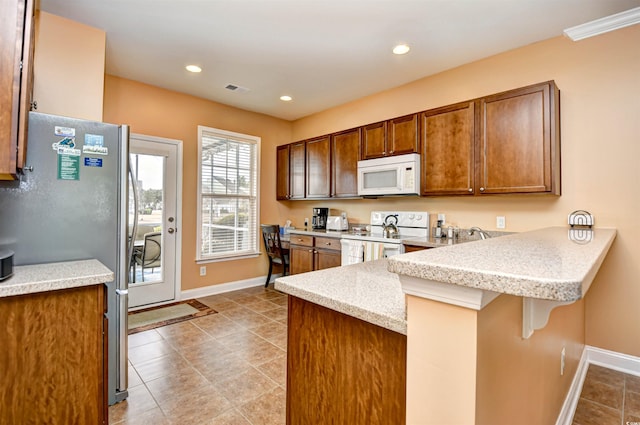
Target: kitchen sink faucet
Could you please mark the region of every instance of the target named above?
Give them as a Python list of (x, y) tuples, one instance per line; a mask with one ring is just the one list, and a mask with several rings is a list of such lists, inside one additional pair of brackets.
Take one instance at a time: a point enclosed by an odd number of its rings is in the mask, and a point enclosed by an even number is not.
[(491, 237), (487, 232), (478, 227), (474, 227), (476, 226), (472, 227), (468, 230), (468, 235), (471, 236), (476, 232), (479, 233), (481, 239), (484, 240)]

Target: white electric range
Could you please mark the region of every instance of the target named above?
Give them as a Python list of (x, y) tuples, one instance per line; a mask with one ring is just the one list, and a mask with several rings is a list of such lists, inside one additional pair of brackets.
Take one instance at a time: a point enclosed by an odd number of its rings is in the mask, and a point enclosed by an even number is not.
[[(342, 251), (341, 265), (345, 265), (384, 258), (404, 253), (402, 239), (429, 236), (429, 213), (425, 211), (372, 211), (370, 219), (370, 232), (362, 233), (351, 233), (343, 234), (341, 239)], [(397, 220), (396, 226), (398, 230), (397, 236), (393, 238), (385, 238), (383, 230), (385, 221), (388, 216), (394, 216)]]

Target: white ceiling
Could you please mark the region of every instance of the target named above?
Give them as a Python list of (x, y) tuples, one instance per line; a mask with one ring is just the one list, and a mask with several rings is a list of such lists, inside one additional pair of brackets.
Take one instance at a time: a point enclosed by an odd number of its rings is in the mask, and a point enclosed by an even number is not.
[[(41, 10), (105, 30), (107, 38), (106, 65), (107, 73), (284, 119), (292, 120), (482, 58), (562, 34), (563, 29), (639, 6), (639, 0), (40, 0)], [(391, 53), (392, 47), (401, 42), (409, 44), (412, 49), (406, 56), (396, 56)], [(192, 74), (183, 69), (186, 64), (196, 64), (204, 68), (201, 74)], [(249, 92), (239, 93), (224, 89), (228, 83), (248, 88)], [(284, 93), (295, 99), (287, 103), (278, 100)]]

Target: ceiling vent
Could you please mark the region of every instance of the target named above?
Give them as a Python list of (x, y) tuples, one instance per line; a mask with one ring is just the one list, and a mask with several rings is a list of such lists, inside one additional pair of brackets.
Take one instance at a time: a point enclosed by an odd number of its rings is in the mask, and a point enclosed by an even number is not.
[(244, 87), (233, 84), (228, 84), (224, 87), (229, 90), (240, 93), (245, 93), (249, 91), (249, 89)]

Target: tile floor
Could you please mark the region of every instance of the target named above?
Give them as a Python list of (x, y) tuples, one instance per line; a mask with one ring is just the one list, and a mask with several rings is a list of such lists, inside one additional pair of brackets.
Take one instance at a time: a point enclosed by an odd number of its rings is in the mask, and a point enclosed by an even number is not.
[(592, 364), (589, 366), (579, 401), (573, 420), (573, 425), (640, 425), (640, 377), (627, 374)]
[(163, 327), (129, 336), (129, 398), (109, 408), (109, 424), (135, 424), (246, 425), (285, 425), (287, 296), (270, 288), (255, 287), (197, 299), (215, 309), (219, 313)]
[[(172, 424), (209, 425), (285, 425), (287, 296), (270, 288), (256, 287), (198, 299), (215, 309), (219, 313), (136, 334), (129, 336), (129, 399), (109, 408), (109, 423), (127, 425), (167, 425)], [(634, 376), (590, 364), (573, 421), (573, 425), (640, 425), (640, 377)]]

